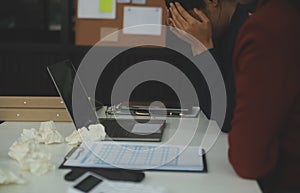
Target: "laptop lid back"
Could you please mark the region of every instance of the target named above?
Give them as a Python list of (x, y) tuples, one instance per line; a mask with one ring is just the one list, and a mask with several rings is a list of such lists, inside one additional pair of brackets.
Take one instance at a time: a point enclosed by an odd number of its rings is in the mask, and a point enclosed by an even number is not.
[[(63, 100), (68, 112), (70, 115), (77, 129), (83, 127), (87, 127), (91, 124), (98, 124), (99, 122), (95, 111), (92, 107), (85, 90), (79, 78), (73, 65), (70, 60), (67, 60), (48, 66), (47, 69), (52, 79), (59, 94)], [(74, 90), (74, 83), (76, 83), (76, 90)], [(76, 108), (73, 108), (76, 104)]]

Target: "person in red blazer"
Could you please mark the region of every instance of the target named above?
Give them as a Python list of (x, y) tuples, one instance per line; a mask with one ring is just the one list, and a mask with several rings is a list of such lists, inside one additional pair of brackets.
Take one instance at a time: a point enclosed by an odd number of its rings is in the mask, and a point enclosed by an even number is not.
[[(292, 192), (300, 192), (300, 57), (300, 10), (291, 1), (277, 0), (259, 0), (256, 12), (246, 21), (240, 30), (236, 43), (234, 51), (233, 61), (236, 86), (236, 106), (232, 123), (232, 127), (229, 136), (229, 159), (233, 167), (239, 176), (250, 179), (258, 179), (264, 192), (283, 192), (287, 193)], [(293, 1), (296, 4), (300, 2)]]
[[(236, 105), (229, 135), (229, 159), (237, 174), (244, 178), (258, 180), (264, 192), (269, 193), (281, 192), (288, 193), (300, 192), (300, 56), (300, 11), (299, 0), (259, 0), (256, 12), (250, 16), (240, 29), (234, 48), (233, 64), (236, 92), (235, 97)], [(180, 28), (180, 18), (186, 15), (180, 6), (176, 4), (178, 11), (173, 13), (173, 20), (179, 17), (177, 27), (195, 36), (206, 48), (210, 48), (209, 41), (211, 26), (210, 22), (206, 19), (196, 23), (185, 18), (183, 24), (189, 23), (192, 25)], [(211, 4), (217, 4), (218, 0), (206, 0)], [(199, 45), (199, 55), (204, 51)], [(254, 1), (248, 0), (242, 0), (248, 3)], [(197, 47), (192, 41), (191, 46)], [(199, 15), (204, 15), (198, 9)]]

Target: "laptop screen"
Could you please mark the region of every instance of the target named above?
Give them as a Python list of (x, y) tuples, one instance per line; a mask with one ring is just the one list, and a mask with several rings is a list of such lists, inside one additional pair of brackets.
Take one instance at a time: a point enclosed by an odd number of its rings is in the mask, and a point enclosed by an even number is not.
[[(77, 129), (83, 127), (83, 126), (87, 127), (91, 124), (95, 124), (100, 123), (96, 115), (95, 111), (92, 107), (84, 88), (78, 76), (75, 69), (70, 60), (66, 60), (49, 66), (47, 68), (50, 75), (55, 85), (58, 92), (63, 100), (66, 107)], [(73, 90), (74, 83), (76, 83), (76, 90)]]

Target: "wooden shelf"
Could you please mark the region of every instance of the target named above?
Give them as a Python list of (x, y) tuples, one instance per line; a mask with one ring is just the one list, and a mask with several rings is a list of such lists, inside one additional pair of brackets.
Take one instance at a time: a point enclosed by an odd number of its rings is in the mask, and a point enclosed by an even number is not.
[(18, 97), (14, 96), (10, 97), (6, 97), (0, 96), (0, 120), (3, 121), (47, 121), (51, 120), (56, 121), (72, 121), (60, 97)]

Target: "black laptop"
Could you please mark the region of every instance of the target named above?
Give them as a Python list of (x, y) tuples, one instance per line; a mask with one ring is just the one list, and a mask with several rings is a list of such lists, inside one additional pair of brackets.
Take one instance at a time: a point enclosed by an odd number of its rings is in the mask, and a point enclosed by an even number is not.
[[(166, 125), (165, 120), (152, 120), (148, 122), (149, 119), (138, 119), (138, 123), (135, 119), (118, 119), (104, 118), (98, 119), (96, 112), (92, 107), (91, 103), (76, 71), (71, 61), (66, 60), (49, 66), (48, 65), (47, 69), (54, 83), (57, 90), (64, 102), (65, 106), (71, 117), (77, 129), (84, 127), (87, 127), (92, 124), (96, 124), (100, 123), (104, 125), (107, 136), (106, 137), (107, 140), (132, 141), (150, 141), (157, 142), (161, 140), (165, 126)], [(77, 107), (75, 112), (72, 107), (72, 101), (75, 97), (72, 97), (73, 85), (76, 80), (78, 86), (76, 89), (76, 103)]]

